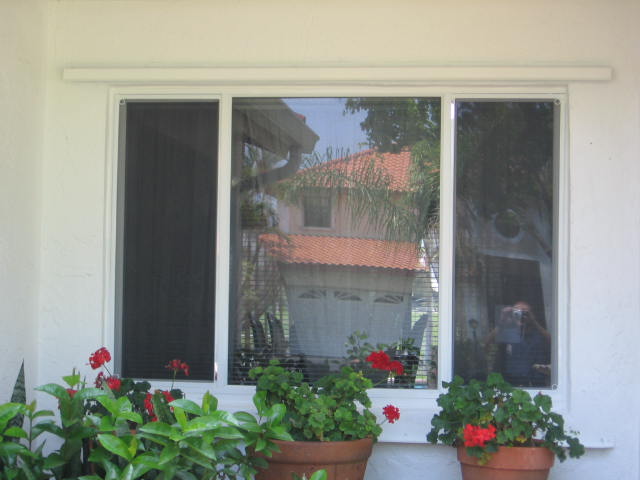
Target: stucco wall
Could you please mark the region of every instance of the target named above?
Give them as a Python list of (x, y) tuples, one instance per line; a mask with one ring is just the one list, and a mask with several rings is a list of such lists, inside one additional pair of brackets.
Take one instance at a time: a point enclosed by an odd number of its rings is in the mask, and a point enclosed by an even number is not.
[(25, 360), (26, 378), (29, 385), (35, 385), (37, 360), (36, 341), (40, 246), (40, 194), (42, 127), (44, 112), (45, 8), (45, 3), (37, 0), (27, 0), (19, 2), (0, 2), (0, 57), (2, 64), (0, 71), (0, 368), (0, 402), (8, 401), (22, 361)]
[[(107, 85), (64, 82), (61, 77), (64, 66), (162, 66), (367, 64), (372, 65), (434, 64), (535, 65), (564, 64), (608, 65), (615, 69), (612, 82), (569, 84), (569, 153), (570, 191), (568, 224), (570, 228), (569, 263), (570, 282), (569, 317), (559, 320), (570, 325), (564, 359), (569, 366), (567, 415), (591, 445), (610, 445), (614, 448), (590, 449), (584, 460), (567, 462), (553, 469), (552, 479), (587, 479), (639, 478), (639, 414), (632, 401), (638, 398), (639, 273), (640, 207), (639, 119), (640, 37), (636, 30), (640, 12), (637, 1), (578, 0), (519, 2), (510, 0), (396, 1), (227, 0), (203, 1), (60, 1), (51, 2), (50, 56), (48, 60), (43, 198), (42, 291), (40, 306), (40, 382), (56, 380), (74, 365), (82, 366), (88, 352), (103, 341), (103, 290)], [(372, 460), (366, 480), (457, 477), (457, 464), (451, 449), (421, 445), (380, 444)], [(30, 232), (31, 224), (8, 211), (11, 222)], [(20, 247), (20, 261), (32, 261), (29, 252)], [(18, 189), (3, 178), (0, 183)], [(424, 432), (429, 419), (425, 409)]]

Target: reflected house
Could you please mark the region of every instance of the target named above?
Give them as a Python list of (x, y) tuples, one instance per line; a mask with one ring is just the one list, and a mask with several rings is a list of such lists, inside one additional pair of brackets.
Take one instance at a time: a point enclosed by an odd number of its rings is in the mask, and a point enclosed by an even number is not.
[[(282, 235), (264, 234), (259, 239), (277, 260), (285, 286), (291, 323), (290, 350), (291, 354), (304, 354), (308, 357), (339, 358), (346, 356), (345, 339), (355, 331), (367, 332), (371, 343), (393, 343), (402, 338), (413, 338), (417, 346), (422, 345), (427, 318), (412, 322), (412, 295), (417, 284), (423, 283), (428, 273), (426, 260), (415, 242), (390, 240), (385, 230), (376, 226), (366, 215), (354, 220), (348, 198), (351, 186), (346, 179), (339, 188), (320, 179), (315, 188), (307, 188), (297, 203), (278, 202), (279, 227)], [(384, 178), (393, 198), (404, 194), (409, 190), (411, 154), (408, 150), (397, 153), (380, 153), (372, 149), (298, 171), (297, 178), (312, 174), (319, 178), (355, 178), (373, 170)], [(423, 297), (433, 292), (422, 292)]]
[[(264, 327), (259, 320), (265, 313), (273, 313), (273, 307), (282, 295), (280, 276), (276, 263), (267, 256), (258, 241), (259, 235), (276, 223), (274, 211), (271, 205), (276, 203), (275, 199), (264, 193), (268, 186), (293, 175), (299, 169), (304, 154), (311, 153), (319, 137), (307, 124), (304, 117), (292, 111), (280, 98), (250, 99), (238, 99), (234, 101), (232, 118), (234, 135), (232, 140), (233, 170), (232, 220), (235, 224), (235, 234), (232, 239), (232, 250), (231, 275), (236, 281), (231, 282), (230, 309), (236, 315), (235, 330), (230, 332), (231, 341), (239, 346), (242, 342), (247, 350), (260, 350), (265, 348), (266, 342)], [(272, 343), (278, 343), (278, 350), (283, 350), (285, 340), (281, 334), (276, 342), (272, 336)], [(253, 327), (253, 342), (248, 333)]]

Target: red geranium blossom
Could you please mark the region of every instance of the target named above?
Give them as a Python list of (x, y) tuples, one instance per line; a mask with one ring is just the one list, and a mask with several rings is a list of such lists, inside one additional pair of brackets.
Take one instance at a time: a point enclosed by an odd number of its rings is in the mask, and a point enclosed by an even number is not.
[(490, 425), (486, 428), (469, 424), (467, 424), (464, 429), (463, 435), (464, 439), (464, 445), (467, 447), (484, 447), (486, 443), (496, 437), (496, 428), (494, 425)]
[(106, 379), (106, 382), (108, 386), (111, 390), (119, 391), (121, 387), (121, 381), (118, 377), (111, 376)]
[(172, 359), (166, 366), (165, 364), (165, 368), (173, 371), (174, 375), (180, 370), (182, 370), (185, 375), (189, 377), (190, 369), (189, 365), (185, 362), (184, 362), (179, 359)]
[(399, 419), (400, 417), (400, 410), (396, 407), (392, 405), (388, 405), (383, 408), (383, 413), (389, 422), (389, 423), (393, 423)]
[(372, 368), (383, 370), (391, 371), (398, 375), (402, 375), (404, 372), (404, 368), (401, 362), (397, 361), (391, 361), (389, 355), (383, 351), (379, 351), (375, 352), (372, 352), (365, 360), (372, 363)]
[(111, 356), (108, 350), (104, 346), (92, 354), (89, 358), (89, 362), (92, 369), (96, 369), (100, 367), (111, 360)]
[[(145, 407), (150, 417), (152, 422), (159, 421), (155, 414), (153, 405), (152, 400), (153, 396), (151, 393), (147, 393), (144, 402)], [(161, 393), (163, 394), (167, 403), (169, 403), (175, 400), (169, 391), (162, 391)]]
[(372, 363), (372, 368), (381, 369), (386, 370), (391, 361), (389, 356), (383, 351), (379, 351), (375, 352), (372, 352), (365, 360)]
[(150, 417), (151, 421), (157, 421), (157, 417), (155, 415), (152, 400), (152, 395), (151, 393), (147, 393), (144, 401), (144, 405)]
[(393, 361), (391, 362), (390, 362), (386, 369), (387, 370), (393, 371), (396, 375), (403, 375), (404, 371), (404, 368), (401, 362), (397, 361)]

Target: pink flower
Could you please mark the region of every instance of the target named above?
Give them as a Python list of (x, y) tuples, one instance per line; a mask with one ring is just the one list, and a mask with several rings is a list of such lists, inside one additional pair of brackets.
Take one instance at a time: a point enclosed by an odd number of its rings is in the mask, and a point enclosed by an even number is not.
[(383, 413), (389, 422), (389, 423), (393, 423), (399, 419), (400, 417), (400, 410), (396, 407), (392, 405), (388, 405), (383, 408)]
[(77, 390), (69, 388), (67, 389), (66, 390), (69, 395), (71, 399), (72, 398), (73, 398), (77, 392)]

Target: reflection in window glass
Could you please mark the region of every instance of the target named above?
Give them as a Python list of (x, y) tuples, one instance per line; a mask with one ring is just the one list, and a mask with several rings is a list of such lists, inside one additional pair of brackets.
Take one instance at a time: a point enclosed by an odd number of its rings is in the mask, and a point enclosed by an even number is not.
[[(233, 155), (229, 381), (233, 384), (248, 383), (247, 372), (251, 367), (267, 364), (273, 358), (304, 372), (310, 381), (345, 364), (355, 364), (384, 387), (434, 388), (437, 379), (439, 174), (440, 100), (428, 98), (262, 98), (233, 100)], [(364, 358), (374, 349), (382, 349), (404, 364), (405, 374), (392, 379), (368, 370)]]
[(554, 194), (556, 107), (552, 101), (458, 101), (456, 105), (456, 223), (455, 300), (454, 322), (455, 330), (454, 372), (466, 378), (482, 378), (492, 371), (500, 372), (513, 385), (543, 387), (551, 385), (554, 371), (551, 355), (555, 316), (554, 295)]
[(305, 194), (303, 201), (304, 227), (312, 227), (327, 228), (331, 227), (331, 202), (330, 191), (327, 189), (319, 189), (318, 191)]

